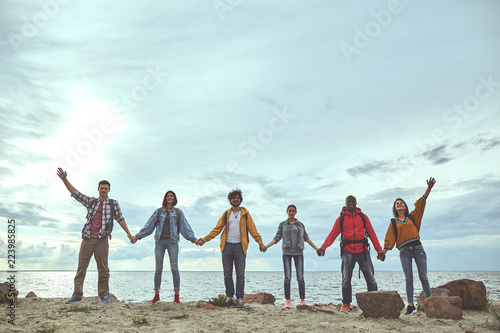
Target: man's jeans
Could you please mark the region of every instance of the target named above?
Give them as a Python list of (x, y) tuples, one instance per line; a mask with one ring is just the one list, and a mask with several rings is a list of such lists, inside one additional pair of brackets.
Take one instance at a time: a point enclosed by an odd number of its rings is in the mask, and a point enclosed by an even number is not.
[(97, 265), (98, 273), (98, 294), (101, 299), (104, 297), (109, 295), (109, 282), (108, 253), (109, 250), (108, 237), (102, 238), (83, 238), (79, 253), (79, 258), (77, 272), (74, 281), (74, 291), (72, 297), (81, 298), (83, 294), (83, 285), (90, 259), (94, 256)]
[(426, 254), (424, 250), (422, 245), (418, 245), (414, 246), (404, 246), (400, 251), (400, 258), (403, 270), (405, 275), (406, 285), (406, 291), (408, 303), (413, 303), (413, 295), (414, 289), (413, 284), (412, 259), (414, 259), (416, 264), (420, 279), (426, 298), (431, 297), (431, 293), (430, 284), (427, 275), (427, 261)]
[(374, 277), (374, 268), (371, 259), (369, 251), (366, 251), (366, 260), (365, 257), (365, 253), (351, 253), (347, 251), (343, 251), (342, 260), (342, 292), (343, 304), (349, 305), (352, 301), (352, 290), (351, 281), (354, 267), (357, 262), (360, 268), (363, 273), (365, 280), (367, 284), (368, 291), (377, 291), (377, 284)]
[(242, 244), (240, 243), (233, 244), (233, 243), (226, 242), (222, 254), (222, 261), (224, 273), (224, 279), (227, 297), (233, 297), (235, 292), (233, 278), (233, 263), (236, 271), (236, 298), (243, 298), (244, 294), (245, 276), (245, 271), (246, 255), (243, 251)]
[(283, 262), (285, 279), (284, 280), (285, 297), (288, 301), (290, 298), (290, 287), (292, 270), (291, 265), (292, 258), (293, 258), (295, 265), (296, 274), (298, 283), (300, 299), (305, 299), (305, 293), (304, 270), (304, 259), (303, 255), (287, 255), (283, 254)]
[(167, 249), (170, 261), (170, 268), (172, 273), (173, 279), (174, 289), (180, 289), (180, 276), (178, 268), (178, 257), (179, 247), (178, 242), (172, 242), (169, 240), (160, 240), (155, 246), (155, 261), (156, 265), (154, 279), (154, 289), (160, 289), (162, 276), (164, 256)]

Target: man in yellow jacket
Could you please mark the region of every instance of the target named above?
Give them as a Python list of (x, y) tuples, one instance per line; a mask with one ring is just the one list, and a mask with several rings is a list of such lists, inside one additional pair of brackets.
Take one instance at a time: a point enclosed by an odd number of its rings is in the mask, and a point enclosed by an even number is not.
[(265, 252), (266, 248), (251, 216), (247, 209), (239, 206), (243, 200), (241, 190), (237, 189), (232, 191), (228, 195), (228, 199), (232, 207), (223, 213), (213, 230), (207, 236), (196, 241), (198, 245), (202, 245), (206, 242), (210, 241), (222, 232), (220, 245), (222, 256), (226, 294), (228, 301), (232, 303), (235, 292), (234, 284), (232, 274), (234, 265), (236, 272), (236, 291), (237, 305), (243, 305), (244, 288), (245, 280), (245, 273), (246, 253), (248, 248), (249, 240), (248, 234), (250, 234), (258, 244), (261, 252)]

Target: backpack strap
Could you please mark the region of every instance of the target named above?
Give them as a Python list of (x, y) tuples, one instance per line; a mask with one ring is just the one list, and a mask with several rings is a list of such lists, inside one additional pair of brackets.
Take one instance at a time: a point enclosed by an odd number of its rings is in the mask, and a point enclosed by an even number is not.
[(158, 209), (159, 211), (158, 215), (157, 213), (157, 218), (155, 223), (155, 227), (158, 226), (158, 225), (160, 221), (160, 217), (162, 210), (163, 212), (163, 207), (162, 207)]
[(180, 209), (174, 207), (174, 208), (176, 212), (176, 221), (177, 225), (178, 237), (179, 239), (180, 227)]
[(342, 210), (340, 213), (340, 218), (339, 222), (340, 226), (340, 233), (341, 237), (340, 242), (340, 254), (342, 257), (343, 253), (343, 249), (346, 244), (343, 236), (343, 226), (345, 214), (344, 214)]
[(397, 224), (395, 223), (397, 223), (395, 218), (392, 218), (391, 221), (392, 226), (394, 231), (395, 237), (395, 242), (397, 246), (397, 241), (398, 235)]
[(106, 225), (106, 229), (107, 233), (111, 240), (111, 235), (114, 225), (115, 209), (115, 200), (111, 199), (108, 199), (111, 207), (111, 219)]

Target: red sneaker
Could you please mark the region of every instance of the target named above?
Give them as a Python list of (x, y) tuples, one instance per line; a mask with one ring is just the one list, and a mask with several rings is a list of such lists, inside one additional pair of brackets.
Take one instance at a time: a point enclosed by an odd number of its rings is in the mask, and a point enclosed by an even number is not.
[(153, 304), (154, 304), (160, 300), (159, 294), (155, 294), (154, 298), (149, 302)]
[(180, 295), (174, 295), (174, 299), (173, 303), (180, 303), (179, 296)]
[(343, 304), (340, 310), (340, 312), (347, 313), (350, 311), (349, 305), (347, 304)]

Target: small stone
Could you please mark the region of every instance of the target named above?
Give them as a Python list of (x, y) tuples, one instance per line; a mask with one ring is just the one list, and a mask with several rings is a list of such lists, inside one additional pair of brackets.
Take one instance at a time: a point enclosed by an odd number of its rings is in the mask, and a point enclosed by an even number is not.
[(263, 304), (270, 304), (274, 305), (275, 301), (276, 301), (275, 297), (271, 294), (266, 293), (262, 292), (263, 293), (252, 294), (248, 294), (244, 295), (243, 300), (244, 303), (251, 303), (253, 302)]
[(197, 305), (197, 308), (202, 308), (208, 310), (218, 310), (219, 308), (215, 306), (214, 305), (203, 301), (199, 301)]

